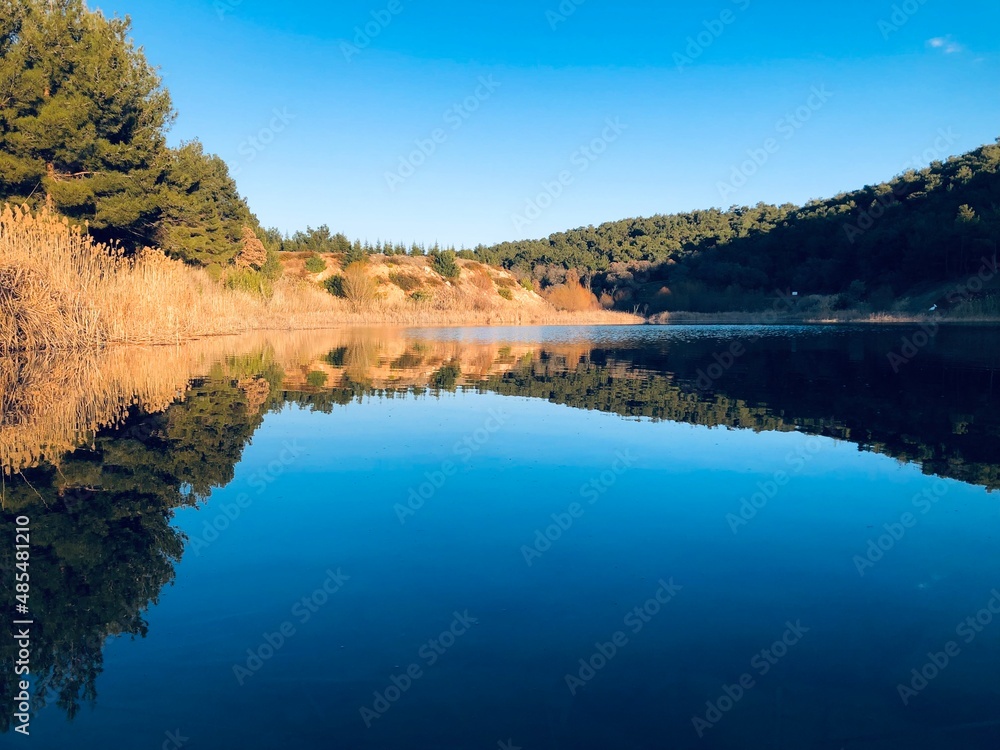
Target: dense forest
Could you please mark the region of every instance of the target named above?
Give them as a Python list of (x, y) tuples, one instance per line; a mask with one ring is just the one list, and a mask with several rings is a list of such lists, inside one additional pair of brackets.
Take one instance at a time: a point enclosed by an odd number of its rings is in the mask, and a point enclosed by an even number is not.
[(477, 259), (534, 276), (543, 286), (562, 283), (568, 271), (582, 276), (607, 304), (648, 306), (650, 311), (756, 309), (767, 305), (777, 289), (797, 291), (801, 295), (840, 295), (843, 306), (866, 302), (876, 309), (888, 309), (902, 295), (921, 293), (924, 288), (970, 277), (985, 267), (995, 266), (1000, 224), (1000, 145), (992, 144), (919, 171), (908, 171), (890, 181), (801, 206), (764, 204), (624, 220), (555, 234), (544, 240), (513, 242), (474, 249)]

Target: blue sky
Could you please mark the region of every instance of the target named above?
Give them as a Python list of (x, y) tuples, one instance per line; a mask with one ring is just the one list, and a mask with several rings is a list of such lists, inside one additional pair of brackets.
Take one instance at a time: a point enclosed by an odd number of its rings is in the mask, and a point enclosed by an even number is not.
[(253, 0), (100, 0), (103, 11), (133, 17), (135, 39), (162, 73), (179, 115), (170, 136), (173, 143), (197, 138), (228, 161), (260, 221), (285, 231), (326, 223), (352, 237), (463, 245), (527, 238), (615, 219), (761, 201), (800, 203), (883, 180), (910, 167), (975, 148), (1000, 136), (999, 4), (964, 0), (842, 0), (836, 3), (741, 0), (681, 3), (575, 0), (455, 2), (451, 0), (345, 0), (288, 4)]

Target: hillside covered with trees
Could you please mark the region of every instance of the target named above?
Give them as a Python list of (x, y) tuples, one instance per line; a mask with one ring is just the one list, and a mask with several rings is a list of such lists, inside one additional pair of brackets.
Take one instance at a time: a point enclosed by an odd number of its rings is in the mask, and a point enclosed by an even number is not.
[(888, 182), (799, 206), (763, 204), (623, 220), (554, 234), (546, 239), (505, 243), (474, 249), (477, 259), (532, 276), (543, 286), (562, 283), (568, 271), (580, 274), (607, 305), (647, 307), (652, 312), (667, 310), (703, 311), (757, 309), (769, 304), (776, 289), (797, 291), (802, 295), (838, 295), (842, 306), (866, 303), (873, 309), (890, 309), (898, 298), (956, 280), (964, 280), (995, 264), (1000, 225), (1000, 145), (992, 144), (919, 171), (909, 171)]

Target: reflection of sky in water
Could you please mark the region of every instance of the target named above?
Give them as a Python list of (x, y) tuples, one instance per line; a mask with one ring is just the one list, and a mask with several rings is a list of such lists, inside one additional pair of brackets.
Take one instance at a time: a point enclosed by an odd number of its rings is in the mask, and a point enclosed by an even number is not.
[[(989, 718), (997, 657), (994, 637), (975, 642), (920, 700), (937, 712), (901, 708), (895, 685), (952, 637), (957, 622), (986, 603), (995, 584), (996, 508), (985, 491), (948, 480), (945, 500), (862, 578), (852, 560), (881, 529), (911, 509), (913, 495), (939, 481), (851, 444), (795, 433), (762, 433), (635, 421), (522, 399), (469, 394), (368, 401), (316, 415), (293, 408), (266, 418), (231, 483), (200, 510), (181, 510), (176, 523), (193, 539), (244, 492), (253, 501), (208, 548), (183, 558), (176, 583), (150, 615), (150, 637), (111, 645), (98, 711), (63, 731), (84, 747), (112, 729), (149, 745), (160, 728), (178, 724), (207, 746), (271, 747), (292, 738), (298, 747), (322, 747), (331, 735), (348, 747), (399, 747), (419, 735), (428, 746), (495, 746), (497, 738), (515, 735), (535, 746), (605, 747), (617, 737), (698, 747), (689, 718), (747, 670), (752, 657), (799, 619), (810, 631), (709, 736), (718, 743), (749, 735), (845, 738), (870, 731), (906, 737), (913, 747), (939, 747), (920, 735), (945, 725)], [(417, 656), (419, 647), (465, 609), (480, 621), (368, 731), (358, 712)], [(565, 687), (564, 675), (623, 626), (626, 613), (652, 596), (660, 579), (673, 578), (684, 590), (574, 698)], [(231, 668), (286, 620), (294, 623), (297, 634), (240, 688)], [(327, 606), (300, 625), (292, 606), (339, 567), (352, 578)], [(726, 516), (779, 471), (788, 472), (789, 483), (734, 535)], [(574, 502), (586, 511), (530, 568), (521, 549)], [(458, 470), (402, 525), (393, 508), (450, 459)], [(591, 505), (580, 490), (610, 466), (621, 451), (636, 461)], [(506, 422), (467, 462), (453, 448), (487, 421), (493, 411)], [(255, 481), (292, 440), (302, 454), (258, 496)], [(274, 721), (273, 702), (290, 700), (296, 728)], [(43, 720), (41, 733), (58, 732), (60, 725)]]

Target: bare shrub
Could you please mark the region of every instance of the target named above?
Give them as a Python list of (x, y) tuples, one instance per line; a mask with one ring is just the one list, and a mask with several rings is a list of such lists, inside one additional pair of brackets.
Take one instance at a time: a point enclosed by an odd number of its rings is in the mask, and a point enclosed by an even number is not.
[(365, 263), (361, 262), (350, 263), (345, 269), (343, 285), (344, 295), (354, 312), (365, 312), (370, 311), (374, 308), (380, 297), (377, 282), (368, 272)]
[(588, 311), (601, 309), (601, 305), (593, 293), (581, 285), (578, 278), (573, 273), (568, 273), (565, 283), (550, 288), (545, 294), (547, 301), (557, 309), (565, 311)]

